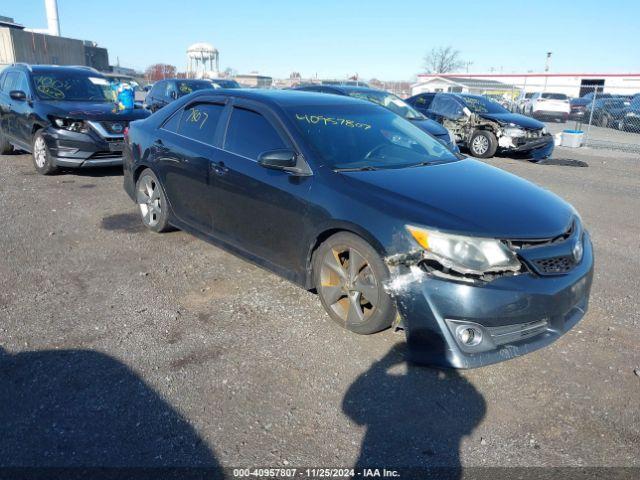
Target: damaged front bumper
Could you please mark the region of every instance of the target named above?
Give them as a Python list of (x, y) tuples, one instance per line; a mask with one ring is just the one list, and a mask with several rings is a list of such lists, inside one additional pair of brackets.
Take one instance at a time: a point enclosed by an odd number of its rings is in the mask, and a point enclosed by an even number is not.
[(499, 140), (499, 148), (506, 153), (514, 153), (525, 154), (529, 158), (536, 160), (542, 159), (550, 157), (553, 152), (554, 146), (553, 136), (549, 134), (546, 134), (538, 138), (512, 137), (502, 136)]
[[(451, 281), (433, 276), (416, 265), (405, 267), (409, 281), (401, 285), (395, 293), (397, 306), (403, 321), (411, 360), (417, 363), (457, 368), (475, 368), (495, 363), (523, 355), (552, 343), (578, 323), (587, 311), (593, 273), (593, 253), (590, 239), (586, 231), (583, 239), (585, 251), (581, 260), (568, 274), (543, 276), (532, 273), (500, 277), (488, 282), (468, 283)], [(459, 338), (458, 328), (474, 327), (480, 340), (478, 345), (469, 347)]]

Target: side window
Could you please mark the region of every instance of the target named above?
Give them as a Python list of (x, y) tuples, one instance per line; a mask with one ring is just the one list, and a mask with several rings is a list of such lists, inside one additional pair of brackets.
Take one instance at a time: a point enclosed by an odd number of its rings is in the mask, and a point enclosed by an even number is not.
[(428, 109), (430, 106), (432, 102), (434, 97), (433, 95), (424, 94), (417, 97), (414, 102), (414, 105), (423, 109)]
[(18, 76), (18, 72), (12, 71), (7, 74), (3, 87), (3, 91), (7, 93), (11, 92), (9, 91), (15, 90), (15, 85), (17, 84)]
[(180, 123), (181, 118), (184, 111), (183, 109), (180, 109), (177, 111), (165, 121), (161, 128), (165, 130), (169, 131), (173, 133), (178, 133), (178, 130)]
[(29, 96), (30, 92), (30, 90), (26, 75), (23, 73), (19, 73), (18, 75), (18, 79), (15, 87), (14, 90), (18, 90), (22, 91)]
[(452, 98), (448, 97), (444, 95), (436, 95), (431, 105), (431, 110), (439, 115), (450, 118), (459, 118), (462, 114), (462, 106), (456, 101)]
[(256, 160), (261, 152), (277, 149), (288, 148), (279, 134), (271, 124), (261, 114), (241, 108), (237, 107), (233, 109), (227, 132), (224, 147), (227, 151)]
[(192, 106), (184, 110), (178, 129), (179, 134), (194, 140), (210, 145), (214, 146), (214, 137), (218, 123), (224, 109), (224, 105), (218, 104), (201, 103)]
[(170, 99), (177, 98), (178, 93), (177, 88), (175, 82), (169, 81), (166, 85), (166, 89), (165, 94), (166, 98)]

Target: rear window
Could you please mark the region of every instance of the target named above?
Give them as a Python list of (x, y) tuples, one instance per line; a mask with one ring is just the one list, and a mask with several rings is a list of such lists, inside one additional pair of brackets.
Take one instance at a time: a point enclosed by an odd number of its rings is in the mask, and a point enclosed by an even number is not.
[(568, 98), (566, 94), (556, 93), (542, 93), (541, 96), (542, 98), (554, 100), (567, 100)]

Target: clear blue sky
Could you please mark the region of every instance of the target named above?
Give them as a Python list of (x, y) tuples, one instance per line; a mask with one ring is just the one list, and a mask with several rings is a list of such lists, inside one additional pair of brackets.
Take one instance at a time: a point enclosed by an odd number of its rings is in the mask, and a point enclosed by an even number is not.
[[(156, 62), (170, 63), (185, 70), (185, 50), (189, 44), (201, 41), (212, 43), (219, 49), (221, 68), (231, 67), (242, 73), (253, 71), (283, 78), (293, 71), (300, 71), (304, 76), (341, 77), (357, 72), (362, 77), (389, 80), (410, 79), (420, 71), (425, 52), (435, 46), (450, 45), (461, 52), (462, 58), (473, 62), (470, 72), (487, 72), (491, 68), (505, 73), (543, 70), (545, 52), (553, 51), (552, 72), (640, 72), (640, 2), (635, 0), (527, 1), (473, 1), (467, 0), (430, 2), (426, 0), (364, 1), (349, 0), (297, 1), (257, 0), (135, 0), (131, 1), (59, 0), (61, 31), (64, 36), (92, 40), (108, 48), (112, 65), (119, 56), (121, 65), (142, 69)], [(32, 28), (46, 28), (44, 0), (3, 0), (0, 4), (0, 13)]]

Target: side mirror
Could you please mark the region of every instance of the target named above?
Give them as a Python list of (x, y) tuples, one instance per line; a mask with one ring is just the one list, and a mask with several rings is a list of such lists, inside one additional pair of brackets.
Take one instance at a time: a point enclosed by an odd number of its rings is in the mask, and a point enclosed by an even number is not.
[(25, 92), (23, 91), (18, 90), (14, 90), (10, 92), (10, 98), (14, 100), (21, 101), (26, 101), (27, 97)]
[(176, 91), (172, 91), (170, 94), (170, 98), (174, 100), (178, 98), (178, 95)]
[(287, 170), (295, 168), (297, 164), (297, 155), (293, 150), (285, 149), (279, 149), (277, 150), (272, 150), (261, 153), (258, 158), (258, 164), (266, 168), (281, 170)]

